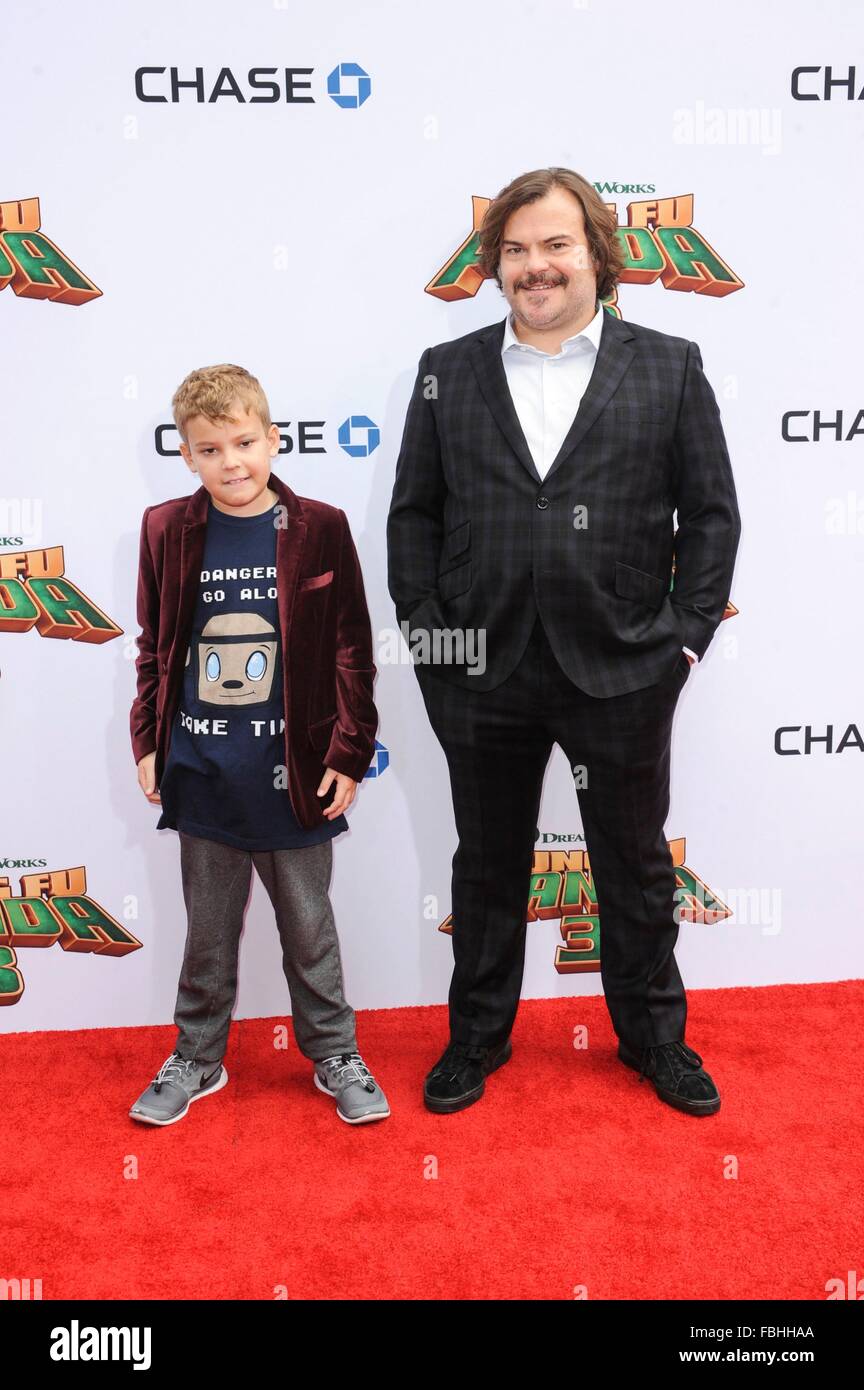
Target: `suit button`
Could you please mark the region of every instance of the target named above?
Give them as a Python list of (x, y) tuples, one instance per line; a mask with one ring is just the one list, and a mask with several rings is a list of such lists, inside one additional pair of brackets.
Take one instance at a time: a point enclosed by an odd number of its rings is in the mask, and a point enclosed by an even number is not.
[(537, 497), (536, 502), (537, 509), (543, 510), (547, 509), (549, 505), (549, 499), (545, 496), (542, 495)]

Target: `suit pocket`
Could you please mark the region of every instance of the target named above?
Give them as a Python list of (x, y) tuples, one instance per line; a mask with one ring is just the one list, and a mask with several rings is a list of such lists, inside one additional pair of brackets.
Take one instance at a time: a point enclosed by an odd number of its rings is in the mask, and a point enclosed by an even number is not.
[(438, 576), (438, 590), (442, 599), (446, 600), (451, 599), (467, 591), (471, 584), (471, 562), (470, 560)]
[(326, 749), (331, 739), (333, 724), (337, 717), (335, 712), (322, 719), (308, 725), (308, 736), (313, 747), (319, 750)]
[(300, 580), (298, 588), (302, 591), (311, 590), (324, 587), (332, 582), (334, 571), (331, 569), (319, 575), (311, 576)]
[(470, 541), (470, 520), (466, 520), (446, 535), (442, 552), (438, 576), (438, 590), (441, 597), (446, 600), (457, 596), (467, 590), (471, 583), (471, 560), (460, 559), (468, 549)]
[(615, 577), (615, 592), (621, 596), (657, 608), (661, 605), (668, 586), (662, 579), (616, 560)]
[(610, 402), (608, 408), (614, 417), (618, 417), (622, 421), (638, 421), (643, 420), (664, 423), (667, 419), (667, 411), (665, 407), (658, 405), (646, 405)]
[(446, 534), (443, 555), (448, 559), (454, 559), (460, 555), (468, 548), (470, 541), (470, 520), (467, 520)]

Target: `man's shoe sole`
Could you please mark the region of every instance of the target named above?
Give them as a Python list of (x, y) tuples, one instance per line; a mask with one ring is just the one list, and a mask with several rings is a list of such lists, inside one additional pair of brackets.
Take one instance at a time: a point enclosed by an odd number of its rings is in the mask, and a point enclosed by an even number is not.
[[(674, 1108), (689, 1114), (700, 1115), (708, 1115), (716, 1113), (720, 1109), (721, 1101), (719, 1094), (716, 1098), (701, 1101), (695, 1100), (688, 1100), (666, 1090), (657, 1084), (651, 1076), (645, 1078), (651, 1082), (659, 1098)], [(629, 1067), (641, 1072), (641, 1058), (627, 1049), (619, 1041), (618, 1052), (618, 1057)]]
[[(340, 1119), (350, 1124), (361, 1124), (390, 1117), (389, 1105), (386, 1111), (379, 1111), (352, 1118), (344, 1115), (336, 1103), (336, 1112)], [(313, 1071), (314, 1083), (318, 1089), (335, 1101), (337, 1099), (333, 1091), (320, 1081), (317, 1071)]]
[(484, 1077), (479, 1086), (461, 1096), (450, 1099), (438, 1099), (429, 1097), (424, 1087), (424, 1099), (426, 1107), (435, 1113), (453, 1113), (468, 1107), (481, 1098), (485, 1089), (485, 1082), (489, 1075), (509, 1061), (512, 1055), (512, 1043), (509, 1039), (496, 1060)]
[(162, 1127), (176, 1122), (185, 1117), (191, 1103), (205, 1096), (209, 1096), (222, 1089), (228, 1083), (228, 1073), (222, 1065), (222, 1075), (216, 1083), (190, 1096), (184, 1109), (175, 1116), (165, 1119), (155, 1118), (142, 1113), (134, 1113), (130, 1110), (129, 1117), (139, 1122)]

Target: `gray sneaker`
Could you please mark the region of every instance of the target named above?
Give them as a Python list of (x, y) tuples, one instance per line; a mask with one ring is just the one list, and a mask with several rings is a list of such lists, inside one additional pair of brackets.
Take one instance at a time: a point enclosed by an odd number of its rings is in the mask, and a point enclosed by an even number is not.
[(162, 1066), (154, 1079), (133, 1105), (128, 1113), (135, 1120), (154, 1125), (168, 1125), (184, 1117), (191, 1102), (221, 1089), (227, 1084), (228, 1076), (221, 1062), (201, 1064), (198, 1060), (185, 1060), (173, 1052)]
[(385, 1118), (391, 1114), (385, 1095), (365, 1065), (360, 1054), (355, 1052), (332, 1056), (315, 1062), (314, 1081), (317, 1088), (336, 1099), (337, 1115), (347, 1123), (358, 1124)]

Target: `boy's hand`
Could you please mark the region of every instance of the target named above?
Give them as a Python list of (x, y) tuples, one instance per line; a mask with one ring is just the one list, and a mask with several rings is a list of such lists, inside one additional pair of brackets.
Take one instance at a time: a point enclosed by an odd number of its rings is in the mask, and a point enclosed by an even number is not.
[(357, 785), (356, 781), (344, 774), (338, 772), (331, 768), (325, 768), (325, 774), (317, 791), (318, 796), (325, 795), (335, 778), (337, 786), (336, 793), (330, 806), (323, 808), (323, 813), (326, 818), (332, 819), (341, 814), (353, 801)]
[(156, 789), (155, 768), (155, 760), (156, 756), (155, 751), (144, 756), (137, 765), (139, 785), (147, 798), (153, 804), (161, 805), (161, 797)]

